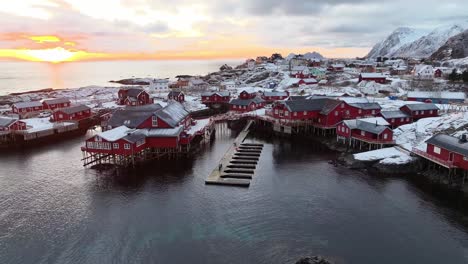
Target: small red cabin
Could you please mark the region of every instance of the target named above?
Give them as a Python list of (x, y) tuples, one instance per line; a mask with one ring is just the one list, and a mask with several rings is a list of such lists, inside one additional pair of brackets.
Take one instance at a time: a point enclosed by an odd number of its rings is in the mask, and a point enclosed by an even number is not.
[(438, 111), (439, 109), (435, 104), (429, 103), (422, 103), (420, 104), (407, 104), (401, 107), (400, 110), (412, 117), (413, 120), (416, 121), (423, 118), (434, 117), (438, 117), (439, 115)]
[(239, 99), (246, 100), (255, 98), (257, 94), (255, 91), (251, 90), (243, 90), (239, 95)]
[(393, 132), (387, 125), (382, 125), (379, 121), (373, 118), (366, 120), (367, 119), (362, 119), (346, 120), (337, 125), (337, 135), (347, 140), (353, 139), (373, 144), (393, 144)]
[(56, 122), (74, 120), (72, 121), (77, 121), (88, 118), (91, 116), (91, 108), (85, 105), (78, 105), (76, 106), (72, 106), (72, 107), (56, 109), (53, 113), (52, 118), (52, 120)]
[(201, 100), (203, 104), (210, 104), (229, 103), (230, 99), (230, 93), (226, 91), (220, 91), (216, 92), (206, 92), (201, 94)]
[(174, 100), (180, 103), (183, 103), (185, 100), (185, 96), (183, 92), (179, 91), (170, 91), (168, 95), (168, 100)]
[(434, 77), (437, 78), (441, 78), (443, 74), (442, 70), (440, 69), (436, 69), (434, 72)]
[(397, 111), (382, 111), (380, 114), (381, 118), (382, 117), (390, 124), (391, 128), (396, 128), (400, 126), (412, 123), (412, 117), (406, 113), (400, 110), (395, 110)]
[(247, 112), (256, 110), (264, 107), (266, 103), (263, 99), (256, 97), (252, 99), (233, 99), (230, 103), (230, 109), (231, 111), (242, 112)]
[(327, 69), (328, 71), (335, 72), (343, 72), (345, 67), (345, 65), (343, 64), (334, 64), (330, 65)]
[(27, 128), (26, 123), (23, 122), (17, 119), (5, 117), (0, 117), (0, 131), (11, 131), (26, 130)]
[(464, 170), (468, 170), (468, 145), (466, 135), (463, 135), (460, 139), (449, 135), (443, 134), (438, 134), (426, 141), (427, 144), (426, 153), (418, 151), (416, 153), (432, 161), (449, 168), (459, 168)]
[(29, 102), (24, 102), (16, 103), (12, 105), (12, 112), (20, 115), (21, 116), (22, 116), (28, 113), (37, 112), (44, 110), (43, 105), (40, 101), (31, 101)]
[(128, 89), (120, 89), (118, 93), (118, 104), (120, 105), (135, 106), (139, 106), (143, 105), (152, 104), (153, 102), (149, 95), (145, 90), (137, 88), (130, 88)]
[(67, 98), (55, 98), (53, 99), (46, 99), (42, 101), (43, 107), (43, 109), (54, 110), (56, 109), (70, 107), (71, 103), (71, 101)]
[(267, 103), (271, 103), (275, 101), (278, 101), (287, 99), (289, 96), (289, 92), (286, 91), (282, 92), (276, 91), (272, 91), (270, 92), (266, 91), (262, 94), (261, 98), (267, 102)]
[(361, 73), (359, 76), (359, 82), (366, 81), (373, 81), (377, 83), (384, 84), (386, 83), (386, 76), (380, 73)]

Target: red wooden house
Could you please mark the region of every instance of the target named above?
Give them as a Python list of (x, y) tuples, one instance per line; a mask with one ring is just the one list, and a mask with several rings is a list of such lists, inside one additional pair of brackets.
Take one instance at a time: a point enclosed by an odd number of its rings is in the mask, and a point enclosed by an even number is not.
[(51, 119), (56, 122), (65, 121), (71, 121), (69, 120), (77, 121), (91, 117), (91, 108), (85, 105), (76, 105), (78, 106), (74, 106), (65, 108), (61, 108), (57, 109), (54, 111)]
[(390, 124), (391, 128), (396, 128), (403, 125), (409, 124), (413, 122), (412, 117), (406, 113), (400, 110), (395, 110), (397, 111), (382, 111), (380, 114), (381, 118), (382, 117)]
[(387, 125), (389, 124), (382, 118), (371, 118), (369, 119), (362, 119), (346, 120), (337, 125), (337, 131), (336, 131), (338, 139), (342, 139), (346, 142), (351, 142), (351, 140), (362, 142), (369, 144), (382, 146), (392, 144), (394, 143), (393, 138), (393, 132)]
[(335, 72), (343, 72), (345, 67), (345, 65), (343, 64), (334, 64), (330, 65), (327, 69), (328, 71)]
[(118, 104), (120, 105), (135, 106), (139, 106), (143, 105), (152, 104), (153, 102), (149, 95), (145, 90), (138, 88), (128, 88), (126, 89), (120, 89), (118, 93)]
[(443, 75), (443, 71), (440, 69), (436, 69), (434, 72), (434, 77), (437, 78), (441, 78)]
[(417, 149), (413, 149), (413, 152), (420, 156), (440, 165), (450, 169), (457, 169), (468, 170), (468, 145), (466, 135), (463, 135), (460, 139), (449, 135), (443, 134), (438, 134), (426, 141), (427, 144), (426, 151), (419, 150)]
[(56, 98), (52, 99), (46, 99), (42, 101), (44, 111), (45, 110), (52, 110), (52, 111), (56, 109), (70, 107), (71, 103), (71, 101), (67, 98)]
[(385, 84), (387, 80), (385, 75), (384, 75), (380, 73), (361, 73), (359, 76), (359, 82), (366, 81), (370, 82), (371, 81), (382, 84)]
[(28, 113), (38, 112), (43, 110), (43, 104), (39, 101), (31, 101), (29, 102), (24, 102), (16, 103), (12, 105), (12, 112), (20, 115), (20, 117), (22, 117)]
[(273, 102), (287, 99), (289, 96), (289, 92), (285, 91), (284, 92), (282, 91), (266, 91), (262, 94), (261, 98), (267, 102), (265, 103), (271, 103)]
[(17, 119), (5, 117), (0, 117), (0, 131), (11, 131), (26, 130), (27, 128), (26, 123), (23, 122)]
[(262, 99), (258, 97), (256, 97), (252, 99), (233, 99), (230, 103), (230, 109), (231, 111), (242, 112), (247, 112), (252, 111), (263, 108), (265, 106), (266, 102)]
[(438, 117), (439, 115), (438, 111), (439, 109), (435, 104), (429, 103), (422, 103), (420, 104), (407, 104), (401, 107), (400, 110), (411, 116), (414, 121), (416, 121), (423, 118), (434, 117)]
[(155, 150), (162, 149), (171, 149), (176, 150), (183, 145), (190, 144), (191, 137), (187, 133), (191, 126), (192, 122), (189, 112), (178, 102), (174, 102), (164, 107), (141, 107), (139, 112), (133, 108), (125, 109), (116, 112), (109, 121), (110, 127), (120, 124), (122, 125), (99, 134), (87, 140), (83, 150), (87, 152), (95, 153), (121, 155), (125, 156), (132, 155), (145, 149)]
[(226, 91), (220, 91), (216, 92), (206, 92), (201, 94), (201, 99), (202, 103), (207, 105), (208, 104), (228, 104), (231, 99), (230, 97), (230, 93)]
[(257, 94), (254, 90), (243, 90), (239, 95), (239, 99), (246, 100), (255, 98)]
[(300, 99), (277, 102), (273, 105), (272, 110), (267, 112), (268, 115), (277, 119), (290, 120), (312, 121), (314, 122), (318, 120), (320, 113), (324, 108), (326, 106), (332, 104), (338, 104), (339, 101), (327, 98), (319, 98), (317, 99)]
[(185, 100), (185, 96), (183, 92), (179, 91), (170, 91), (168, 95), (168, 100), (174, 100), (180, 103), (183, 103)]

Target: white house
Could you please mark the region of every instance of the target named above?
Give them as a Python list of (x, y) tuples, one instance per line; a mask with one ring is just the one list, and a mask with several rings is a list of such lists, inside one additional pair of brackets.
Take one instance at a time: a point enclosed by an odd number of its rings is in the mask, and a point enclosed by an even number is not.
[(225, 81), (221, 83), (222, 87), (224, 87), (224, 89), (228, 90), (232, 90), (236, 89), (236, 83), (234, 81), (230, 80), (229, 81)]
[(433, 66), (429, 65), (420, 64), (415, 66), (412, 72), (413, 73), (413, 77), (419, 79), (430, 80), (434, 78), (434, 70)]
[(163, 91), (167, 91), (169, 88), (169, 80), (167, 79), (153, 79), (151, 83), (150, 82), (149, 90), (152, 92)]

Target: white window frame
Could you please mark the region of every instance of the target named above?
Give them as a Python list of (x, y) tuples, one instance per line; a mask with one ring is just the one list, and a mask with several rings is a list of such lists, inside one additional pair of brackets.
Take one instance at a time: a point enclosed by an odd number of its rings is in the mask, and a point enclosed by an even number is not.
[(385, 139), (388, 139), (388, 134), (384, 133), (383, 138), (383, 139), (387, 140)]
[(435, 146), (434, 147), (433, 152), (437, 154), (441, 154), (441, 149), (439, 147)]
[(119, 149), (119, 143), (113, 143), (113, 149)]
[(362, 131), (361, 129), (361, 136), (365, 136), (366, 135), (365, 131)]
[(131, 149), (131, 145), (127, 143), (124, 144), (124, 149), (126, 150), (130, 150)]
[(158, 117), (156, 116), (152, 116), (152, 127), (158, 127), (159, 123), (158, 125)]
[(307, 111), (304, 111), (303, 114), (306, 115), (308, 114)]
[(338, 116), (338, 111), (335, 111), (335, 116)]

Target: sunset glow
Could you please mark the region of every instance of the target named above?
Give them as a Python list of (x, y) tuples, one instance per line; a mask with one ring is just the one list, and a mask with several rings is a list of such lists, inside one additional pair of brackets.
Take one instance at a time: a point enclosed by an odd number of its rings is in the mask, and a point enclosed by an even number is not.
[[(189, 1), (176, 1), (169, 7), (166, 2), (155, 0), (148, 1), (108, 0), (20, 0), (1, 5), (0, 12), (0, 60), (21, 60), (55, 62), (66, 62), (88, 60), (148, 59), (180, 59), (245, 58), (263, 55), (267, 56), (274, 52), (279, 52), (284, 54), (317, 51), (328, 57), (349, 57), (364, 56), (375, 43), (394, 30), (395, 26), (424, 26), (429, 17), (415, 17), (413, 13), (402, 12), (393, 2), (377, 3), (370, 1), (339, 1), (331, 3), (324, 1), (310, 2), (292, 1), (277, 1), (273, 4), (267, 0), (251, 1), (244, 0), (232, 1), (199, 0)], [(462, 4), (456, 5), (448, 5), (432, 18), (465, 16), (467, 11), (462, 0), (453, 0)], [(417, 9), (422, 15), (429, 12), (424, 8), (439, 4), (434, 0), (427, 0), (423, 8), (416, 2), (404, 2), (408, 10)], [(399, 15), (393, 19), (374, 20), (382, 15), (378, 9)], [(349, 8), (351, 2), (354, 8)]]

